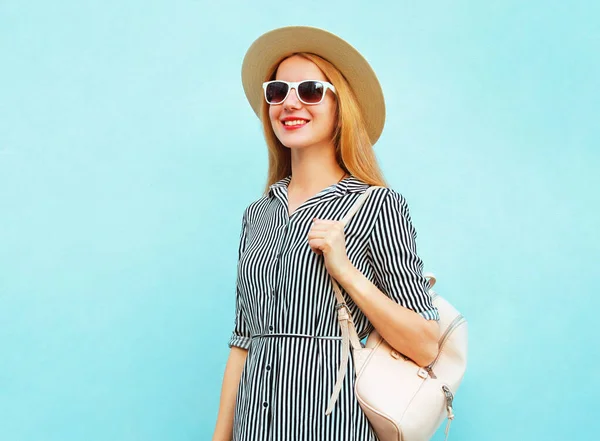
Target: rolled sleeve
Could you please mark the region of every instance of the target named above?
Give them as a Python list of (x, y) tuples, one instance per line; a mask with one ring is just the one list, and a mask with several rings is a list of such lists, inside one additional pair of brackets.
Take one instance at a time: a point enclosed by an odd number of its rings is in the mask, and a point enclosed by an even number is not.
[(391, 299), (403, 306), (414, 311), (428, 320), (439, 320), (439, 314), (429, 294), (429, 284), (423, 273), (423, 263), (417, 253), (416, 246), (416, 232), (412, 224), (408, 206), (404, 197), (396, 191), (388, 188), (369, 239), (369, 243), (374, 265), (374, 283)]
[(243, 314), (243, 305), (239, 294), (239, 290), (237, 290), (236, 298), (235, 319), (234, 328), (228, 343), (228, 347), (236, 346), (245, 349), (249, 349), (251, 341), (250, 332)]
[(239, 275), (239, 262), (246, 245), (247, 233), (247, 221), (246, 210), (243, 215), (238, 252), (238, 266), (236, 284), (235, 313), (234, 328), (228, 343), (228, 347), (236, 346), (245, 349), (249, 348), (251, 341), (250, 331), (244, 315), (245, 310), (243, 297), (240, 292)]

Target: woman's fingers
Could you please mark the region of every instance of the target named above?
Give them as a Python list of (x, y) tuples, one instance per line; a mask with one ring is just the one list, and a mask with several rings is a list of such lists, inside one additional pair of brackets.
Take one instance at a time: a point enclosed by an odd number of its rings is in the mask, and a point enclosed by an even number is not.
[(322, 254), (324, 252), (320, 249), (326, 245), (325, 239), (317, 238), (309, 240), (309, 245), (314, 252), (318, 254)]

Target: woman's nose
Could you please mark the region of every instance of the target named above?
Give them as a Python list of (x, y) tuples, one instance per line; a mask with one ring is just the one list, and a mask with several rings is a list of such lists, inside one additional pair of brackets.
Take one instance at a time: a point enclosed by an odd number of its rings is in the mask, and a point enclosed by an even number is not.
[(285, 108), (297, 108), (301, 106), (301, 102), (300, 102), (296, 93), (296, 89), (292, 88), (283, 104)]

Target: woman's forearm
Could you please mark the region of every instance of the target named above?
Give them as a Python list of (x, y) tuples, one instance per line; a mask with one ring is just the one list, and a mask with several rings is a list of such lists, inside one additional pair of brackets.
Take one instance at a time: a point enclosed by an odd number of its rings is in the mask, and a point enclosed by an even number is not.
[(232, 441), (233, 421), (236, 397), (242, 370), (248, 353), (248, 350), (234, 346), (232, 346), (225, 369), (223, 378), (220, 402), (216, 425), (213, 436), (212, 441)]
[(394, 349), (410, 358), (418, 365), (425, 366), (432, 362), (437, 354), (438, 350), (439, 327), (437, 321), (426, 319), (415, 312), (397, 303), (382, 292), (363, 274), (353, 266), (349, 267), (337, 280), (373, 325), (378, 332)]

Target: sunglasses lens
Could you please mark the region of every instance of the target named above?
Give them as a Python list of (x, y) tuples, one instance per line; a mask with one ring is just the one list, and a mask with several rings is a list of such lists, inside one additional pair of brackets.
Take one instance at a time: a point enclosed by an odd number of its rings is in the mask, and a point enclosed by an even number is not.
[(300, 98), (305, 102), (310, 104), (314, 104), (320, 102), (323, 97), (325, 90), (324, 86), (322, 83), (315, 81), (305, 81), (300, 84), (298, 88), (298, 93)]
[(281, 82), (274, 82), (268, 84), (266, 90), (266, 98), (268, 103), (273, 104), (281, 103), (287, 95), (288, 89), (288, 84)]

